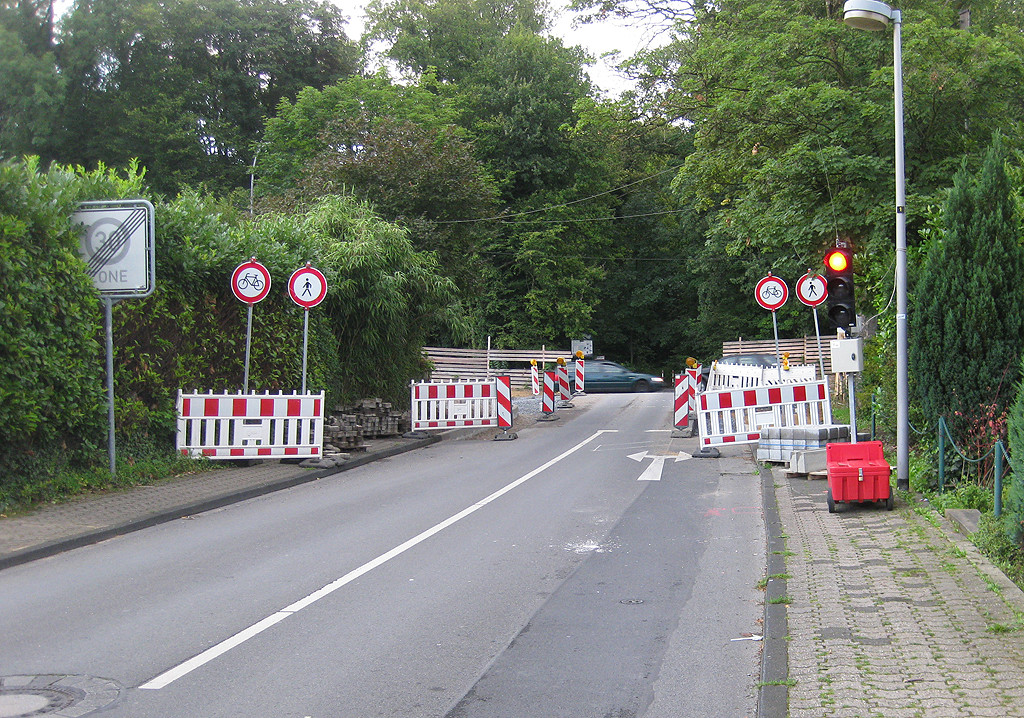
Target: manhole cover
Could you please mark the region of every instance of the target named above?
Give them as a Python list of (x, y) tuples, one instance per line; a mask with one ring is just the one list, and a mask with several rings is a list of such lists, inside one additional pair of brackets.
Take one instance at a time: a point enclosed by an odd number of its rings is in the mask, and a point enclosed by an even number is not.
[(57, 713), (73, 707), (75, 716), (83, 716), (105, 707), (117, 699), (120, 693), (120, 686), (111, 680), (86, 676), (52, 675), (18, 675), (0, 677), (0, 718), (25, 718)]

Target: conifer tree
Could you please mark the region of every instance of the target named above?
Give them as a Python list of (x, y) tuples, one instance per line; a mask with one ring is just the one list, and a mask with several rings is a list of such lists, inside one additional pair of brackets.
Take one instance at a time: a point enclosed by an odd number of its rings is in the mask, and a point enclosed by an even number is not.
[(980, 171), (973, 176), (964, 165), (954, 179), (954, 185), (943, 208), (944, 235), (931, 247), (916, 288), (911, 317), (910, 356), (911, 373), (926, 417), (932, 423), (944, 415), (958, 441), (977, 429), (983, 416), (999, 417), (1014, 399), (1013, 391), (1020, 374), (1021, 349), (1024, 344), (1024, 252), (1014, 214), (1014, 203), (1005, 167), (1007, 155), (997, 135), (987, 153)]

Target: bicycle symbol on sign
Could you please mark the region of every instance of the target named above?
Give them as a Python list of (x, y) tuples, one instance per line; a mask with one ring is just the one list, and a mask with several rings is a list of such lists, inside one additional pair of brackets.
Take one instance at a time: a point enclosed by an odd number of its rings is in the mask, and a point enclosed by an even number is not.
[(778, 299), (782, 297), (783, 293), (780, 287), (776, 284), (768, 284), (761, 290), (761, 296), (767, 301)]
[(240, 290), (251, 288), (257, 292), (263, 289), (264, 283), (257, 272), (245, 272), (238, 281), (237, 285)]

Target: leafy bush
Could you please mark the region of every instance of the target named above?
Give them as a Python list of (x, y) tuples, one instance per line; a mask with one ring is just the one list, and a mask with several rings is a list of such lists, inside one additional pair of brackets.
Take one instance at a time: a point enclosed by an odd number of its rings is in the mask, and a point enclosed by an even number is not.
[[(228, 286), (232, 270), (253, 255), (272, 273), (272, 291), (253, 311), (250, 391), (300, 389), (303, 311), (288, 298), (287, 278), (309, 260), (328, 278), (326, 301), (309, 313), (308, 389), (328, 391), (327, 404), (378, 395), (400, 405), (408, 401), (408, 381), (425, 373), (421, 350), (426, 333), (439, 323), (458, 334), (463, 323), (453, 299), (455, 286), (441, 275), (434, 255), (415, 251), (405, 231), (378, 218), (366, 204), (349, 197), (327, 196), (302, 215), (268, 214), (253, 220), (222, 209), (213, 199), (188, 192), (169, 202), (156, 201), (156, 289), (149, 298), (118, 302), (113, 309), (113, 323), (118, 460), (131, 465), (166, 462), (173, 446), (177, 390), (236, 390), (242, 387), (247, 306), (236, 299)], [(69, 219), (80, 200), (136, 197), (144, 194), (144, 173), (132, 165), (123, 177), (102, 167), (94, 172), (55, 166), (43, 174), (32, 160), (0, 164), (0, 432), (0, 508), (100, 484), (90, 467), (105, 465), (105, 400), (100, 302), (78, 255), (78, 236)]]
[(95, 331), (101, 316), (98, 299), (78, 256), (78, 237), (69, 220), (77, 201), (77, 188), (62, 172), (39, 173), (36, 161), (0, 163), (0, 508), (19, 496), (26, 482), (36, 476), (52, 476), (65, 465), (82, 463), (103, 438), (104, 425), (101, 346)]

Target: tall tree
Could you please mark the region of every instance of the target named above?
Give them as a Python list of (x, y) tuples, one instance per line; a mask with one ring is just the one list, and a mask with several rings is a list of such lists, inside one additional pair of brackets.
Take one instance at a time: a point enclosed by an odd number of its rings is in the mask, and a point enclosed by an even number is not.
[(67, 130), (60, 159), (88, 165), (101, 161), (119, 165), (136, 156), (150, 169), (150, 179), (156, 189), (173, 193), (185, 182), (205, 182), (221, 190), (244, 187), (262, 121), (284, 97), (292, 97), (305, 85), (322, 86), (357, 71), (358, 51), (343, 33), (343, 17), (332, 3), (310, 0), (79, 0), (65, 21), (59, 55), (62, 76), (67, 77), (68, 91), (62, 119)]
[(423, 74), (433, 67), (441, 81), (459, 83), (474, 73), (476, 64), (486, 59), (495, 44), (516, 28), (538, 35), (549, 27), (548, 4), (545, 0), (373, 0), (367, 7), (368, 25), (363, 39), (368, 42), (381, 42), (387, 45), (385, 55), (392, 61), (413, 74)]
[(41, 156), (46, 160), (53, 159), (59, 126), (56, 121), (63, 97), (64, 81), (57, 71), (53, 49), (53, 2), (37, 0), (3, 0), (0, 4), (0, 158), (31, 154)]
[(1024, 250), (1020, 242), (1021, 231), (1005, 169), (1007, 154), (998, 137), (987, 152), (980, 172), (974, 175), (965, 166), (957, 174), (943, 210), (945, 230), (929, 249), (926, 263), (915, 288), (911, 319), (910, 367), (925, 416), (934, 423), (943, 415), (961, 437), (990, 409), (998, 417), (1013, 400), (1013, 388), (1017, 383), (1024, 338)]

